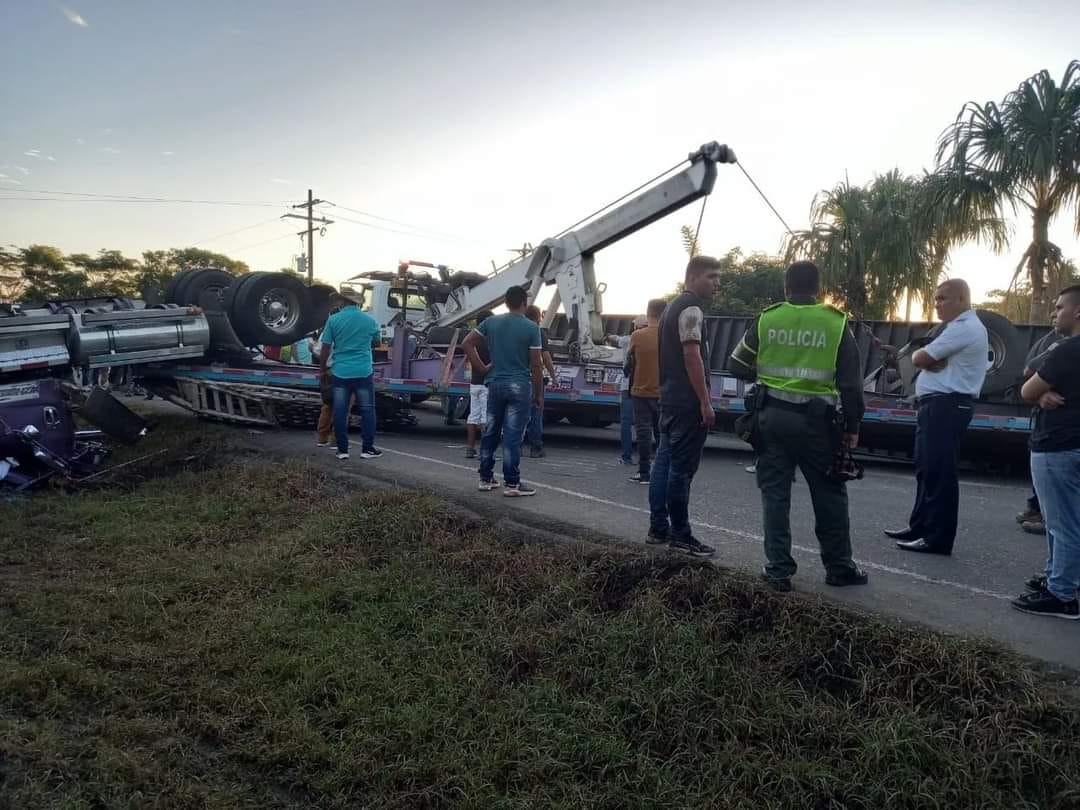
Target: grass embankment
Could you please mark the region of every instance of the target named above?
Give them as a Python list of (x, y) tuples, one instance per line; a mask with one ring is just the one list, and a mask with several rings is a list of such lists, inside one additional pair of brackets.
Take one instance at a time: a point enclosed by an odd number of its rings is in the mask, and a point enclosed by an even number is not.
[(435, 498), (402, 491), (365, 491), (310, 467), (231, 456), (226, 432), (201, 426), (199, 440), (165, 437), (168, 452), (89, 494), (47, 493), (0, 511), (0, 807), (510, 807), (1080, 808), (1080, 712), (1070, 697), (1046, 690), (1022, 663), (984, 646), (885, 625), (810, 598), (778, 596), (743, 578), (678, 560), (534, 545), (510, 547), (486, 524)]

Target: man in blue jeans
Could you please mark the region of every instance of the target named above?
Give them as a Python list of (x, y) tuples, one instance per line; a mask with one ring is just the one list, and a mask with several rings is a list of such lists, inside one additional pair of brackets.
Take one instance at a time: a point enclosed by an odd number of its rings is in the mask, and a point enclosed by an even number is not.
[(698, 557), (711, 557), (716, 550), (696, 540), (691, 531), (688, 512), (691, 482), (698, 468), (708, 432), (716, 420), (708, 390), (709, 346), (705, 333), (704, 310), (719, 285), (721, 262), (709, 256), (694, 256), (687, 265), (683, 292), (669, 304), (659, 322), (658, 341), (660, 384), (660, 439), (650, 479), (649, 500), (650, 513), (649, 544), (668, 544), (670, 550)]
[[(543, 409), (542, 342), (539, 326), (526, 318), (527, 293), (522, 287), (508, 288), (505, 298), (509, 313), (488, 318), (481, 323), (466, 337), (463, 346), (472, 368), (484, 370), (488, 391), (487, 418), (481, 442), (478, 490), (489, 491), (500, 485), (493, 475), (495, 451), (501, 439), (503, 444), (504, 497), (535, 496), (536, 490), (521, 482), (519, 468), (521, 446), (531, 407)], [(485, 364), (476, 349), (483, 343), (487, 346), (491, 362)]]
[(1055, 306), (1054, 328), (1064, 338), (1046, 358), (1039, 369), (1024, 383), (1021, 393), (1025, 400), (1038, 404), (1031, 439), (1031, 472), (1045, 524), (1049, 552), (1044, 574), (1032, 577), (1025, 584), (1029, 592), (1012, 601), (1013, 607), (1023, 612), (1072, 620), (1080, 619), (1080, 603), (1077, 598), (1080, 587), (1080, 371), (1080, 284), (1061, 291)]
[[(348, 429), (349, 405), (351, 398), (355, 395), (362, 422), (362, 440), (361, 459), (375, 459), (383, 454), (373, 446), (376, 426), (372, 347), (380, 343), (380, 327), (375, 319), (358, 308), (359, 301), (347, 293), (343, 293), (345, 301), (341, 309), (328, 319), (321, 337), (320, 372), (323, 379), (329, 379), (333, 390), (333, 408), (338, 460), (349, 459)], [(333, 358), (333, 371), (332, 376), (328, 364), (332, 352)]]

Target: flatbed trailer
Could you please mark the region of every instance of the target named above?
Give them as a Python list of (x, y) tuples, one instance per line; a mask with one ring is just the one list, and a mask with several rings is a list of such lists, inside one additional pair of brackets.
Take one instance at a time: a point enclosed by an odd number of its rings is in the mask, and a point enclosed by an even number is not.
[[(241, 366), (217, 363), (175, 363), (144, 367), (143, 376), (152, 389), (199, 414), (229, 421), (288, 426), (311, 425), (322, 405), (318, 368), (264, 361)], [(375, 386), (381, 418), (402, 427), (415, 421), (405, 416), (414, 401), (425, 399), (469, 398), (464, 357), (451, 348), (445, 356), (394, 363), (388, 360), (374, 364)], [(622, 368), (604, 364), (562, 362), (555, 360), (557, 378), (545, 388), (545, 420), (558, 421), (566, 416), (575, 425), (603, 427), (618, 421), (621, 401)], [(1031, 428), (1030, 415), (1018, 413), (1016, 405), (978, 402), (964, 443), (966, 456), (1015, 458), (1024, 454)], [(910, 454), (918, 415), (910, 399), (868, 392), (860, 440), (861, 449), (905, 456)], [(736, 418), (745, 411), (745, 395), (749, 384), (724, 372), (711, 372), (710, 394), (718, 428), (730, 430)]]

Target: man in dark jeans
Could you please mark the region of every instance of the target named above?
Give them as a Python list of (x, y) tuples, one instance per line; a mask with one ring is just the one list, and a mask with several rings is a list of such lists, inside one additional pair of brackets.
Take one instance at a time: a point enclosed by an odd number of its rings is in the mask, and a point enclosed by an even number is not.
[[(504, 497), (534, 496), (537, 490), (520, 481), (520, 450), (531, 407), (543, 408), (543, 392), (541, 348), (542, 344), (539, 327), (525, 316), (527, 293), (522, 287), (511, 286), (504, 297), (509, 313), (488, 318), (466, 337), (463, 346), (472, 368), (484, 370), (488, 390), (487, 419), (481, 441), (478, 490), (490, 491), (501, 485), (494, 477), (495, 452), (501, 440), (503, 444)], [(491, 359), (491, 363), (483, 363), (476, 348), (482, 343), (486, 343)]]
[(708, 432), (715, 422), (708, 385), (709, 349), (705, 336), (704, 312), (708, 301), (719, 287), (721, 263), (713, 257), (694, 256), (687, 265), (683, 292), (669, 304), (659, 322), (658, 339), (660, 382), (660, 441), (650, 480), (649, 498), (650, 512), (649, 544), (668, 544), (671, 550), (700, 557), (711, 557), (716, 550), (699, 542), (692, 534), (689, 522), (689, 496), (692, 479), (698, 468)]
[[(373, 446), (376, 424), (372, 347), (381, 343), (380, 325), (369, 315), (359, 309), (360, 299), (343, 292), (344, 306), (328, 319), (321, 337), (320, 370), (322, 379), (329, 379), (333, 389), (333, 408), (338, 460), (349, 459), (348, 424), (350, 404), (354, 395), (360, 411), (362, 423), (362, 438), (361, 459), (375, 459), (383, 454)], [(333, 354), (333, 371), (332, 376), (328, 363)]]
[(1049, 553), (1043, 574), (1034, 576), (1025, 583), (1029, 592), (1013, 600), (1013, 607), (1023, 612), (1072, 620), (1080, 619), (1080, 460), (1080, 362), (1080, 284), (1063, 290), (1056, 301), (1054, 323), (1056, 331), (1064, 337), (1034, 375), (1024, 384), (1021, 393), (1026, 401), (1038, 404), (1031, 441), (1031, 473), (1045, 520)]
[(650, 471), (651, 453), (654, 437), (659, 431), (659, 418), (660, 382), (658, 341), (659, 321), (668, 303), (662, 299), (654, 299), (647, 304), (647, 325), (635, 331), (632, 335), (627, 353), (629, 362), (633, 368), (633, 377), (630, 391), (632, 400), (639, 455), (639, 471), (629, 479), (638, 484), (650, 484)]

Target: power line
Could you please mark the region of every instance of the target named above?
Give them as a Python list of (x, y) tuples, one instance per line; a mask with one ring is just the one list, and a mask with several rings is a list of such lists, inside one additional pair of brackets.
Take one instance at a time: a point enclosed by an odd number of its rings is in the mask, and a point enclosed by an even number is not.
[(473, 241), (420, 226), (418, 226), (398, 220), (378, 215), (332, 202), (327, 201), (327, 204), (359, 215), (368, 217), (372, 219), (397, 225), (411, 230), (417, 232), (417, 235), (430, 235), (434, 238), (439, 238), (453, 241), (468, 242)]
[(275, 223), (279, 221), (279, 217), (274, 218), (260, 222), (204, 239), (191, 243), (196, 246), (210, 242), (245, 231), (266, 225), (271, 223)]
[[(155, 196), (62, 191), (20, 187), (21, 188), (5, 190), (12, 193), (27, 194), (46, 194), (75, 199), (54, 201), (88, 201), (92, 200), (122, 202), (179, 203), (257, 206), (277, 206), (289, 203), (291, 201), (225, 200), (191, 199)], [(27, 198), (41, 201), (55, 199), (54, 198)], [(3, 199), (21, 199), (23, 198), (7, 197)]]
[(77, 202), (149, 205), (160, 204), (196, 204), (247, 207), (280, 207), (281, 203), (270, 203), (231, 201), (179, 199), (117, 199), (83, 198), (31, 197), (17, 197), (8, 196), (0, 197), (0, 201), (41, 201), (66, 203)]
[(427, 238), (433, 238), (420, 233), (401, 230), (387, 227), (343, 216), (339, 214), (335, 214), (338, 220), (377, 230), (393, 233), (412, 236), (419, 236)]
[(288, 233), (273, 238), (247, 245), (242, 247), (228, 250), (230, 254), (240, 252), (263, 245), (282, 240), (282, 239), (295, 237), (295, 233)]
[(351, 218), (335, 213), (337, 220), (385, 232), (438, 241), (449, 241), (459, 243), (478, 245), (486, 244), (475, 240), (465, 239), (422, 232), (412, 231), (408, 231), (387, 227)]
[[(175, 198), (154, 196), (123, 194), (113, 194), (90, 192), (76, 192), (27, 188), (23, 187), (12, 191), (82, 197), (100, 197), (104, 198), (164, 201), (175, 201)], [(269, 205), (282, 205), (291, 203), (291, 200), (281, 200), (273, 201), (260, 200), (256, 201), (231, 201), (235, 202), (254, 203)]]

